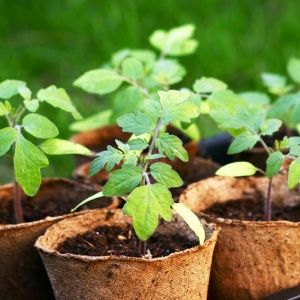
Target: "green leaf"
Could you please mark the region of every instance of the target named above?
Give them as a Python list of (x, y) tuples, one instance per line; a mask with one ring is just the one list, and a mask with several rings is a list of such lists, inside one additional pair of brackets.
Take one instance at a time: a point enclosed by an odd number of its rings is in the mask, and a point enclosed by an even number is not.
[(113, 70), (105, 69), (95, 69), (85, 73), (74, 82), (74, 85), (81, 88), (86, 91), (90, 93), (100, 94), (100, 95), (112, 92), (116, 90), (122, 85), (123, 79), (120, 75)]
[(24, 85), (20, 85), (22, 86), (19, 86), (17, 90), (18, 90), (18, 92), (24, 100), (30, 100), (31, 98), (32, 93), (30, 89), (26, 86)]
[(289, 155), (297, 157), (300, 156), (300, 145), (296, 145), (292, 147), (291, 148), (289, 152)]
[(298, 145), (300, 145), (300, 137), (298, 136), (294, 137), (292, 137), (288, 138), (288, 147), (292, 147)]
[(92, 161), (89, 172), (89, 176), (92, 176), (99, 172), (106, 164), (106, 171), (109, 172), (117, 165), (119, 164), (124, 157), (124, 154), (120, 151), (108, 145), (107, 150), (106, 150), (99, 153), (97, 158)]
[(298, 158), (291, 163), (289, 167), (288, 178), (288, 186), (290, 189), (295, 187), (296, 185), (300, 183), (300, 159)]
[(158, 183), (154, 184), (148, 185), (138, 187), (132, 191), (128, 198), (123, 210), (125, 214), (131, 216), (133, 219), (133, 226), (136, 233), (140, 240), (146, 240), (153, 234), (156, 229), (158, 225), (158, 220), (160, 215), (165, 221), (171, 221), (172, 217), (172, 213), (171, 206), (173, 205), (173, 201), (172, 196), (169, 190), (164, 186)]
[(247, 91), (249, 92), (244, 92), (239, 94), (243, 99), (247, 101), (247, 104), (251, 107), (256, 107), (260, 109), (267, 109), (271, 101), (269, 96), (265, 93), (263, 93), (252, 91)]
[(258, 135), (254, 135), (250, 133), (246, 132), (235, 137), (228, 150), (228, 154), (234, 154), (239, 153), (243, 151), (248, 149), (252, 149), (256, 144), (259, 140), (259, 136)]
[(297, 83), (300, 83), (300, 59), (293, 57), (289, 60), (288, 64), (287, 69), (289, 75), (292, 79), (294, 81)]
[(149, 133), (150, 132), (152, 128), (150, 119), (143, 113), (141, 112), (133, 112), (135, 113), (130, 113), (125, 115), (118, 118), (117, 122), (124, 132), (129, 132), (134, 134), (137, 136), (145, 133)]
[(112, 172), (110, 178), (103, 188), (103, 194), (106, 196), (121, 196), (131, 192), (134, 188), (140, 184), (142, 180), (142, 170), (139, 168), (133, 165), (123, 165), (121, 169)]
[(87, 148), (79, 144), (74, 143), (66, 140), (54, 138), (55, 139), (49, 139), (45, 141), (41, 144), (39, 146), (41, 150), (45, 153), (49, 155), (58, 155), (73, 154), (84, 155), (88, 156), (91, 155), (91, 151)]
[(147, 147), (148, 149), (148, 144), (144, 139), (138, 138), (134, 138), (136, 139), (133, 139), (129, 141), (128, 142), (129, 147), (130, 145), (130, 150), (135, 150), (142, 151), (146, 149)]
[(171, 166), (165, 163), (160, 162), (156, 163), (155, 163), (150, 166), (150, 170), (151, 174), (153, 177), (157, 182), (162, 184), (169, 188), (173, 188), (182, 186), (183, 182), (178, 173), (174, 170), (173, 170)]
[(15, 129), (10, 127), (5, 127), (7, 128), (0, 129), (0, 156), (4, 155), (5, 153), (9, 151), (10, 148), (15, 141), (17, 136), (17, 133)]
[(284, 160), (284, 156), (281, 152), (277, 151), (270, 154), (266, 162), (267, 167), (266, 170), (266, 175), (270, 178), (271, 178), (279, 172), (281, 167)]
[(173, 60), (166, 59), (162, 59), (162, 60), (157, 61), (153, 67), (151, 76), (155, 81), (161, 85), (166, 86), (167, 86), (180, 82), (186, 74), (186, 71), (182, 65), (177, 62)]
[(185, 122), (189, 123), (192, 118), (196, 118), (200, 112), (198, 107), (194, 103), (190, 101), (190, 92), (182, 92), (174, 90), (170, 90), (166, 92), (162, 91), (158, 92), (160, 99), (161, 106), (162, 110), (162, 119), (165, 124), (167, 124), (173, 121), (181, 122)]
[(0, 99), (8, 99), (15, 95), (19, 94), (18, 89), (19, 88), (23, 86), (26, 86), (26, 83), (22, 81), (16, 80), (5, 80), (0, 83)]
[(77, 209), (83, 205), (84, 205), (99, 198), (104, 197), (102, 190), (101, 192), (99, 192), (81, 201), (78, 205), (74, 207), (71, 211), (72, 212), (76, 211)]
[(36, 112), (39, 107), (39, 101), (36, 99), (32, 99), (34, 100), (24, 100), (24, 102), (23, 102), (27, 110), (31, 112)]
[(196, 93), (203, 94), (210, 94), (219, 91), (226, 90), (228, 86), (223, 82), (215, 78), (201, 77), (200, 79), (196, 80), (195, 84), (194, 82), (193, 88)]
[(199, 245), (203, 245), (205, 241), (205, 232), (204, 228), (196, 214), (195, 214), (186, 206), (182, 203), (174, 203), (172, 207), (175, 212), (181, 216), (191, 229), (195, 233), (199, 240)]
[(43, 116), (38, 114), (30, 113), (24, 117), (22, 121), (22, 125), (24, 126), (25, 131), (26, 131), (30, 134), (38, 138), (46, 139), (51, 138), (57, 136), (59, 132), (58, 129), (54, 123), (52, 122), (47, 118)]
[(193, 34), (195, 29), (195, 25), (189, 24), (185, 25), (171, 29), (170, 31), (158, 30), (153, 33), (150, 37), (149, 40), (152, 46), (160, 50), (164, 55), (179, 56), (188, 55), (193, 53), (197, 47), (198, 43), (195, 39), (192, 39)]
[(263, 73), (261, 76), (263, 83), (268, 89), (270, 93), (277, 95), (281, 95), (289, 91), (290, 87), (288, 86), (286, 86), (286, 77), (277, 74), (267, 73)]
[(255, 166), (248, 162), (244, 162), (242, 161), (240, 162), (236, 162), (228, 164), (222, 167), (217, 170), (216, 175), (221, 176), (235, 177), (248, 176), (254, 175), (257, 171), (258, 170)]
[(22, 188), (26, 194), (30, 196), (34, 196), (38, 190), (40, 186), (41, 182), (41, 173), (40, 169), (48, 166), (49, 163), (47, 158), (36, 146), (26, 139), (19, 133), (17, 137), (15, 149), (14, 160), (14, 168), (16, 180)]
[(81, 116), (73, 104), (70, 98), (66, 92), (63, 88), (58, 88), (54, 85), (52, 85), (45, 89), (38, 90), (37, 97), (40, 101), (44, 101), (46, 102), (52, 106), (58, 108), (67, 112), (71, 113), (74, 118), (78, 120), (82, 118)]
[(144, 74), (144, 69), (142, 64), (138, 59), (134, 58), (127, 58), (123, 61), (122, 66), (122, 74), (132, 80), (137, 80), (143, 78)]
[(156, 139), (155, 144), (160, 154), (165, 154), (169, 159), (174, 160), (176, 156), (177, 157), (181, 160), (185, 162), (189, 161), (188, 160), (188, 155), (187, 151), (183, 148), (182, 143), (182, 142), (177, 136), (171, 135), (167, 133), (163, 133)]
[(277, 132), (282, 125), (282, 121), (278, 119), (267, 119), (262, 123), (260, 127), (261, 133), (263, 135), (271, 135), (275, 132)]

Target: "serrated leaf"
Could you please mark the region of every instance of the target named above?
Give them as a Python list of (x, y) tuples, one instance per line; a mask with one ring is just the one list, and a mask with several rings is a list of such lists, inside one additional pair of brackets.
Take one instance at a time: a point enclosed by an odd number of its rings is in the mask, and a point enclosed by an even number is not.
[(166, 92), (162, 91), (158, 92), (160, 99), (161, 107), (162, 111), (161, 113), (162, 117), (162, 121), (167, 124), (173, 121), (181, 122), (185, 122), (189, 123), (192, 118), (196, 118), (200, 112), (198, 107), (194, 103), (190, 101), (190, 92), (182, 92), (174, 90), (170, 90)]
[(300, 59), (293, 57), (289, 60), (288, 64), (287, 69), (289, 75), (295, 83), (300, 83)]
[(249, 92), (244, 92), (239, 94), (243, 99), (247, 101), (247, 104), (251, 107), (256, 107), (260, 109), (267, 109), (271, 101), (269, 96), (267, 94), (259, 92), (251, 91), (247, 91)]
[(300, 156), (300, 145), (296, 145), (292, 147), (291, 146), (289, 153), (289, 155), (297, 157)]
[(261, 133), (263, 135), (271, 135), (275, 132), (277, 132), (282, 125), (282, 121), (278, 119), (267, 119), (262, 123), (260, 127)]
[(181, 216), (191, 229), (195, 233), (199, 240), (199, 245), (203, 245), (205, 241), (205, 232), (204, 228), (196, 214), (195, 214), (186, 206), (182, 203), (174, 203), (172, 207), (175, 212)]
[(203, 94), (210, 94), (219, 91), (226, 90), (228, 86), (223, 82), (215, 78), (201, 77), (200, 79), (196, 80), (196, 81), (193, 86), (193, 88), (196, 93)]
[(248, 162), (236, 162), (225, 165), (217, 170), (216, 175), (220, 176), (233, 177), (251, 176), (255, 174), (256, 173), (258, 169), (255, 166)]
[(16, 141), (15, 151), (14, 158), (14, 168), (16, 180), (22, 188), (26, 194), (30, 196), (34, 196), (38, 190), (40, 186), (41, 182), (41, 173), (40, 169), (48, 166), (49, 163), (47, 157), (33, 144), (22, 136), (19, 132)]
[(52, 138), (54, 139), (49, 139), (40, 144), (39, 147), (43, 152), (49, 155), (58, 155), (75, 154), (88, 156), (92, 154), (90, 150), (82, 145), (65, 140), (56, 138)]
[(197, 47), (198, 43), (195, 39), (192, 39), (193, 34), (195, 29), (195, 25), (189, 24), (178, 27), (174, 28), (168, 31), (162, 30), (157, 30), (150, 36), (149, 40), (152, 46), (160, 50), (164, 55), (179, 56), (188, 55), (194, 52)]
[(24, 102), (23, 102), (27, 110), (31, 112), (36, 112), (39, 107), (39, 101), (36, 99), (32, 99), (34, 100), (24, 100)]
[(172, 196), (169, 190), (164, 186), (158, 183), (154, 184), (148, 185), (138, 187), (132, 191), (128, 198), (123, 210), (125, 214), (132, 217), (133, 221), (133, 226), (136, 233), (140, 240), (146, 240), (153, 234), (156, 229), (158, 225), (158, 221), (160, 216), (167, 221), (171, 221), (172, 217), (172, 213), (171, 206), (173, 205), (173, 201)]
[(99, 172), (106, 164), (106, 171), (109, 172), (117, 165), (119, 164), (124, 157), (124, 154), (120, 151), (108, 145), (107, 150), (106, 150), (99, 153), (97, 158), (92, 161), (89, 172), (89, 176), (92, 176)]
[(135, 113), (130, 113), (120, 117), (117, 120), (117, 124), (121, 127), (124, 132), (134, 133), (137, 137), (138, 136), (142, 134), (151, 132), (152, 127), (150, 119), (143, 113), (141, 112), (133, 112)]
[(12, 145), (15, 141), (17, 136), (17, 133), (15, 129), (10, 127), (5, 127), (7, 128), (0, 129), (0, 156), (4, 155), (7, 151), (8, 152)]
[(270, 178), (271, 178), (279, 172), (281, 167), (284, 160), (284, 156), (281, 152), (277, 151), (270, 154), (266, 162), (267, 167), (266, 170), (266, 175)]
[(103, 192), (104, 196), (121, 196), (131, 192), (131, 191), (141, 183), (142, 179), (142, 171), (140, 168), (130, 164), (128, 165), (123, 165), (122, 168), (112, 172), (110, 178), (104, 186), (103, 188)]
[(53, 85), (44, 89), (40, 89), (37, 94), (37, 98), (42, 101), (46, 102), (52, 106), (58, 108), (67, 112), (71, 113), (74, 118), (78, 120), (82, 118), (81, 116), (73, 104), (70, 98), (66, 92), (63, 88), (58, 88), (54, 85)]
[(23, 126), (25, 130), (26, 131), (30, 134), (38, 138), (46, 139), (51, 138), (57, 136), (59, 132), (58, 129), (54, 123), (52, 122), (47, 118), (41, 115), (33, 113), (30, 113), (23, 118), (22, 123)]
[(256, 144), (259, 140), (259, 136), (258, 135), (254, 135), (250, 133), (246, 132), (235, 137), (233, 141), (230, 145), (228, 150), (228, 154), (234, 154), (239, 153), (248, 149), (252, 149)]
[(145, 150), (148, 146), (148, 144), (144, 139), (138, 138), (133, 139), (128, 141), (128, 145), (130, 146), (130, 150), (136, 150), (141, 151)]
[(118, 73), (113, 70), (105, 69), (95, 69), (85, 73), (77, 79), (74, 83), (74, 85), (81, 88), (86, 91), (90, 93), (100, 94), (100, 95), (112, 92), (116, 90), (122, 85), (123, 79)]
[(295, 160), (290, 164), (288, 174), (288, 186), (290, 189), (295, 187), (296, 185), (300, 183), (300, 160), (299, 158)]
[(177, 62), (173, 60), (165, 59), (156, 62), (154, 66), (153, 65), (152, 73), (151, 77), (158, 83), (163, 86), (167, 86), (180, 82), (186, 74), (186, 71), (182, 65)]
[(287, 142), (289, 147), (294, 147), (292, 146), (300, 145), (300, 137), (292, 137), (288, 138)]
[(189, 161), (188, 160), (188, 155), (187, 151), (183, 148), (182, 143), (182, 142), (177, 136), (171, 135), (167, 133), (163, 133), (156, 139), (155, 144), (160, 154), (165, 154), (169, 159), (174, 160), (176, 156), (177, 157), (181, 160), (185, 162)]
[(137, 80), (143, 78), (144, 74), (144, 69), (142, 64), (139, 60), (135, 58), (129, 57), (130, 58), (126, 58), (122, 63), (122, 73), (124, 76), (130, 78), (128, 79)]
[(150, 166), (150, 170), (151, 174), (153, 177), (157, 182), (162, 184), (169, 188), (173, 188), (182, 186), (183, 182), (178, 173), (174, 170), (173, 170), (171, 166), (165, 163), (160, 162), (156, 163), (155, 163)]
[(26, 84), (24, 81), (16, 80), (5, 80), (0, 83), (0, 98), (3, 99), (8, 99), (12, 97), (13, 96), (18, 94), (18, 88), (23, 87), (21, 86), (26, 86)]

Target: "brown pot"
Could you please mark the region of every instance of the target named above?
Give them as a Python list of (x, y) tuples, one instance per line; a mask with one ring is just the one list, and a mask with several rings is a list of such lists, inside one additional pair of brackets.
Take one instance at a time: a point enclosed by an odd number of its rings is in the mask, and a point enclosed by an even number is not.
[[(209, 275), (212, 256), (218, 233), (218, 229), (207, 228), (208, 239), (203, 246), (198, 246), (160, 258), (149, 259), (120, 256), (86, 256), (71, 254), (62, 254), (57, 251), (58, 246), (68, 238), (77, 236), (100, 226), (125, 226), (130, 222), (128, 218), (125, 218), (120, 210), (110, 211), (104, 209), (91, 212), (59, 222), (47, 230), (45, 234), (37, 240), (36, 245), (45, 265), (57, 300), (83, 300), (100, 299), (107, 300), (124, 299), (128, 300), (135, 299), (149, 300), (154, 299), (180, 299), (206, 299), (207, 295)], [(179, 230), (191, 238), (196, 238), (181, 219), (175, 217), (171, 223), (163, 223), (158, 230), (165, 233), (171, 230)]]
[[(278, 221), (265, 222), (245, 221), (217, 218), (203, 214), (199, 214), (209, 221), (215, 222), (222, 227), (215, 250), (213, 259), (210, 292), (212, 299), (236, 299), (258, 299), (269, 294), (300, 284), (300, 222)], [(215, 203), (223, 203), (229, 200), (238, 200), (250, 195), (261, 197), (265, 193), (267, 186), (267, 178), (245, 178), (241, 179), (218, 177), (207, 179), (191, 185), (180, 195), (180, 201), (184, 203), (197, 213), (203, 211)], [(291, 205), (300, 202), (299, 191), (288, 191), (285, 176), (278, 176), (273, 183), (273, 201)]]
[[(47, 217), (41, 220), (13, 225), (12, 224), (0, 225), (0, 299), (11, 300), (33, 300), (54, 299), (50, 284), (45, 272), (41, 261), (33, 246), (37, 238), (44, 233), (47, 228), (63, 218), (67, 218), (75, 214), (69, 214), (55, 217)], [(99, 190), (94, 187), (76, 183), (75, 181), (64, 179), (45, 179), (37, 195), (32, 198), (23, 195), (23, 203), (28, 200), (32, 203), (36, 203), (42, 199), (48, 199), (51, 204), (59, 203), (63, 199), (69, 199), (70, 203), (70, 207), (74, 207), (79, 201)], [(0, 214), (2, 209), (12, 205), (13, 199), (13, 187), (11, 183), (0, 187)], [(103, 202), (98, 201), (97, 205), (110, 206), (115, 201), (105, 198)], [(70, 212), (69, 208), (67, 208), (65, 213)]]

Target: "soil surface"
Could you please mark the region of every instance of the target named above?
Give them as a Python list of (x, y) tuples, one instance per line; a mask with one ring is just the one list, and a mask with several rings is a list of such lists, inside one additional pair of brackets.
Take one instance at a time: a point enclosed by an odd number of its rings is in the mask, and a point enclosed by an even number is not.
[[(255, 199), (247, 198), (240, 200), (230, 200), (225, 203), (218, 203), (213, 205), (204, 211), (204, 213), (218, 217), (229, 219), (245, 220), (250, 221), (264, 221), (264, 201), (261, 199)], [(280, 206), (272, 202), (272, 221), (286, 220), (294, 222), (300, 222), (300, 204), (294, 207)]]
[(106, 226), (99, 227), (82, 235), (67, 239), (56, 249), (61, 253), (69, 253), (81, 255), (96, 256), (103, 256), (114, 255), (118, 256), (122, 255), (132, 257), (139, 257), (151, 253), (151, 258), (166, 256), (172, 253), (187, 249), (197, 245), (197, 241), (191, 241), (179, 234), (167, 235), (169, 236), (155, 234), (148, 240), (146, 245), (147, 253), (142, 253), (143, 246), (132, 230), (131, 225), (126, 227)]

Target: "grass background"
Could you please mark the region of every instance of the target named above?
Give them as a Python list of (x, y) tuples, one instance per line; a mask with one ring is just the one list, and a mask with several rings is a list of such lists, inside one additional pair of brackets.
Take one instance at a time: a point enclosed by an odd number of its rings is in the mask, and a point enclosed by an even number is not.
[[(292, 55), (300, 56), (300, 24), (299, 19), (300, 1), (294, 0), (165, 0), (158, 1), (138, 0), (70, 0), (66, 1), (56, 0), (47, 1), (43, 0), (0, 0), (0, 81), (9, 78), (24, 79), (33, 90), (52, 84), (65, 87), (71, 95), (81, 113), (86, 117), (102, 108), (105, 99), (88, 95), (72, 86), (74, 79), (87, 70), (99, 66), (110, 58), (110, 54), (123, 47), (144, 48), (149, 47), (148, 37), (157, 27), (166, 29), (192, 22), (197, 28), (196, 34), (199, 44), (196, 54), (183, 59), (183, 63), (187, 68), (189, 73), (185, 80), (185, 84), (190, 84), (201, 75), (217, 77), (225, 81), (238, 91), (261, 88), (259, 73), (265, 70), (275, 72), (284, 73), (287, 59)], [(47, 106), (45, 110), (52, 120), (56, 121), (63, 137), (70, 137), (68, 127), (72, 120), (69, 116)], [(73, 171), (72, 158), (54, 159), (54, 167), (47, 169), (47, 175), (69, 175)], [(7, 157), (0, 160), (0, 183), (9, 180), (9, 170)]]

